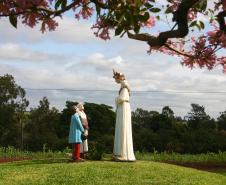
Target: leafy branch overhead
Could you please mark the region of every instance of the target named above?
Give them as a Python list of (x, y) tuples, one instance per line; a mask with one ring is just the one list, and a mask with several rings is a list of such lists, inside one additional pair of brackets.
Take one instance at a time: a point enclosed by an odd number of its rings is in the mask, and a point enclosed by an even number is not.
[(206, 67), (212, 69), (220, 64), (226, 73), (226, 57), (222, 54), (226, 47), (226, 25), (225, 21), (226, 13), (226, 0), (215, 0), (211, 1), (203, 0), (166, 0), (161, 2), (153, 0), (63, 0), (0, 0), (0, 17), (8, 17), (11, 24), (16, 28), (19, 19), (22, 23), (32, 27), (41, 25), (41, 32), (54, 31), (58, 25), (56, 17), (63, 17), (65, 12), (72, 11), (77, 20), (91, 18), (95, 13), (96, 20), (93, 24), (92, 28), (96, 36), (106, 40), (110, 39), (110, 31), (114, 31), (115, 36), (123, 37), (127, 35), (131, 39), (142, 41), (147, 43), (149, 47), (148, 52), (156, 51), (171, 55), (176, 55), (181, 57), (183, 64), (191, 68), (197, 66), (201, 68)]

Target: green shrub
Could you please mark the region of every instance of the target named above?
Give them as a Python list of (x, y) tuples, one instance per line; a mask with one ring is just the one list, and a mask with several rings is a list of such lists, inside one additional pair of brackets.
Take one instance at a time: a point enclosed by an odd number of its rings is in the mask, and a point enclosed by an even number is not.
[(104, 153), (103, 143), (100, 141), (98, 142), (89, 142), (89, 150), (87, 158), (91, 160), (101, 160)]

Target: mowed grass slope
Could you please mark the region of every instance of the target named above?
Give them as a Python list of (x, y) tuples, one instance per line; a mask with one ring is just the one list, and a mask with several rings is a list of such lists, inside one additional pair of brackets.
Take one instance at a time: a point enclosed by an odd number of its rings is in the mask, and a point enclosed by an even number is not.
[(73, 184), (84, 185), (106, 184), (113, 185), (121, 184), (132, 185), (226, 185), (226, 174), (215, 173), (202, 171), (168, 164), (148, 161), (139, 161), (132, 163), (104, 161), (87, 161), (84, 163), (67, 163), (63, 161), (60, 161), (52, 163), (47, 161), (25, 161), (21, 162), (17, 162), (8, 164), (0, 164), (0, 185), (26, 185), (24, 184), (31, 185), (39, 184), (48, 185), (75, 185)]

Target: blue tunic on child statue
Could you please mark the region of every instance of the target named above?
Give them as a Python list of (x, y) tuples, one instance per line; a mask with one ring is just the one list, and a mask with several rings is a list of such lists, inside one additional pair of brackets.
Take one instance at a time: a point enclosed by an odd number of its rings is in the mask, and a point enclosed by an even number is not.
[(84, 132), (84, 129), (81, 122), (78, 114), (76, 112), (75, 114), (71, 116), (70, 130), (69, 133), (69, 143), (82, 143), (81, 136), (82, 132)]

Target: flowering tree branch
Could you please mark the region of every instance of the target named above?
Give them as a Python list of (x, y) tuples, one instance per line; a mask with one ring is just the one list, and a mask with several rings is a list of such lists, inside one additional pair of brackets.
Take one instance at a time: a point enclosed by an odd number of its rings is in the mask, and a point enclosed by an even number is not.
[[(192, 68), (195, 66), (201, 67), (207, 67), (209, 70), (218, 65), (222, 65), (224, 71), (226, 72), (226, 57), (218, 55), (218, 50), (226, 50), (226, 25), (225, 21), (226, 13), (226, 0), (212, 0), (216, 7), (208, 8), (209, 0), (165, 0), (165, 4), (160, 7), (156, 0), (68, 0), (0, 0), (0, 17), (8, 17), (11, 24), (17, 28), (17, 20), (21, 20), (23, 24), (33, 27), (37, 25), (41, 25), (41, 31), (54, 31), (58, 25), (56, 17), (58, 16), (62, 17), (65, 12), (72, 11), (77, 21), (81, 18), (88, 19), (96, 12), (96, 21), (92, 27), (96, 36), (102, 39), (106, 40), (110, 39), (110, 30), (115, 30), (115, 36), (123, 37), (126, 33), (128, 38), (141, 41), (146, 42), (150, 48), (149, 52), (156, 51), (171, 55), (176, 55), (182, 57), (182, 64)], [(160, 30), (158, 35), (151, 32), (155, 26), (157, 22), (161, 21), (161, 17), (166, 17), (171, 15), (174, 26), (167, 31)], [(210, 18), (208, 23), (199, 19), (198, 14), (201, 14)], [(199, 35), (193, 34), (195, 29), (200, 31)], [(208, 32), (204, 27), (208, 24)], [(167, 17), (167, 24), (170, 25), (169, 19)], [(189, 45), (184, 41), (189, 39)], [(200, 32), (205, 31), (205, 33)]]
[(178, 10), (174, 12), (173, 22), (174, 20), (178, 26), (178, 29), (176, 30), (172, 30), (164, 32), (161, 32), (157, 37), (149, 35), (150, 34), (132, 34), (128, 32), (128, 37), (134, 39), (143, 41), (147, 41), (148, 44), (152, 47), (160, 47), (164, 45), (170, 37), (171, 38), (181, 38), (185, 37), (188, 33), (189, 32), (188, 27), (188, 22), (187, 17), (189, 9), (193, 6), (198, 2), (201, 0), (183, 0), (178, 8)]
[[(34, 5), (25, 9), (21, 9), (21, 11), (17, 12), (12, 11), (7, 13), (0, 13), (0, 17), (4, 17), (15, 16), (22, 15), (26, 13), (32, 13), (30, 12), (41, 13), (45, 13), (45, 16), (49, 16), (53, 15), (55, 18), (55, 16), (59, 16), (65, 12), (66, 12), (71, 9), (77, 5), (77, 1), (73, 1), (72, 3), (59, 10), (52, 10), (51, 8), (47, 8), (43, 6), (37, 6), (36, 4), (32, 4)], [(20, 8), (21, 8), (19, 4), (15, 2), (14, 1), (14, 6)]]

